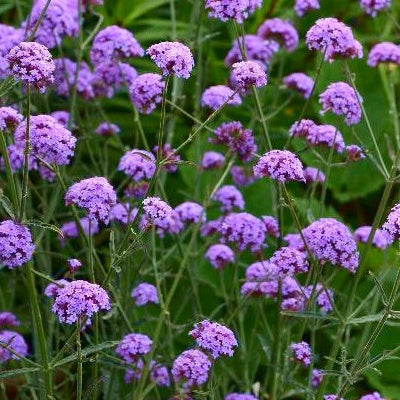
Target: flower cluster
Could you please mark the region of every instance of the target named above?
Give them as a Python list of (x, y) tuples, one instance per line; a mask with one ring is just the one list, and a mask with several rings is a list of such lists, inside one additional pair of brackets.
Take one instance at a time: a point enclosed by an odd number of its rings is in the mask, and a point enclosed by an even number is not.
[(11, 359), (17, 360), (21, 357), (26, 357), (28, 353), (28, 346), (23, 336), (16, 332), (7, 330), (2, 330), (0, 333), (0, 364), (8, 361)]
[(267, 85), (267, 77), (266, 73), (262, 67), (257, 62), (253, 61), (244, 61), (233, 64), (232, 69), (232, 79), (235, 83), (236, 86), (245, 91), (251, 87), (261, 87)]
[(292, 73), (284, 78), (283, 82), (285, 86), (294, 90), (301, 94), (305, 99), (309, 98), (311, 94), (314, 87), (314, 80), (305, 74), (303, 73)]
[(208, 12), (208, 17), (218, 19), (224, 22), (233, 19), (240, 23), (247, 19), (249, 15), (255, 12), (257, 8), (261, 7), (262, 0), (205, 0), (205, 7)]
[(134, 288), (131, 294), (132, 298), (135, 300), (135, 304), (138, 306), (143, 306), (149, 303), (151, 303), (158, 304), (159, 302), (157, 288), (153, 285), (145, 282), (140, 284)]
[(366, 13), (373, 17), (374, 17), (380, 12), (388, 8), (391, 4), (392, 0), (360, 0), (360, 4), (363, 9), (364, 9)]
[(293, 353), (294, 359), (299, 362), (303, 364), (304, 366), (308, 366), (311, 362), (311, 359), (312, 355), (310, 346), (307, 342), (301, 341), (303, 342), (296, 343), (292, 343), (290, 347)]
[(118, 166), (118, 170), (123, 172), (127, 175), (133, 180), (137, 182), (147, 178), (147, 180), (151, 179), (156, 170), (155, 159), (154, 154), (144, 150), (134, 149), (125, 153), (121, 159)]
[(382, 42), (373, 46), (368, 56), (367, 64), (372, 67), (376, 67), (378, 65), (382, 63), (391, 63), (395, 64), (400, 65), (400, 46), (390, 42)]
[(267, 20), (258, 28), (257, 35), (265, 39), (272, 39), (282, 43), (286, 50), (290, 52), (295, 50), (297, 48), (299, 41), (299, 37), (297, 31), (291, 22), (287, 20), (283, 20), (278, 18), (273, 18)]
[(213, 200), (219, 202), (221, 205), (221, 211), (226, 212), (232, 211), (235, 208), (239, 208), (237, 209), (243, 210), (245, 205), (243, 197), (241, 193), (235, 186), (231, 185), (225, 185), (216, 191), (213, 197)]
[(309, 11), (312, 10), (316, 10), (320, 8), (319, 0), (296, 0), (294, 8), (297, 15), (297, 16), (302, 17)]
[(234, 106), (239, 105), (242, 103), (240, 96), (227, 86), (221, 85), (215, 85), (217, 86), (212, 86), (206, 89), (202, 95), (201, 101), (201, 105), (209, 108), (213, 110), (216, 110), (222, 106), (226, 103), (226, 104)]
[(227, 264), (235, 262), (235, 255), (233, 251), (227, 246), (222, 244), (215, 244), (210, 246), (205, 254), (205, 257), (215, 269), (223, 269)]

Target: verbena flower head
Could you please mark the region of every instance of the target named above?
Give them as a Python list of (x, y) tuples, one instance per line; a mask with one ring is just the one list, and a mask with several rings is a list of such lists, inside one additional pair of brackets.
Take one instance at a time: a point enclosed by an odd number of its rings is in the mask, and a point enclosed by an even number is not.
[(224, 155), (218, 152), (212, 151), (208, 151), (204, 153), (201, 163), (201, 167), (204, 169), (212, 169), (219, 168), (224, 164), (225, 160), (225, 159)]
[(120, 132), (120, 128), (116, 124), (105, 122), (101, 123), (100, 123), (95, 130), (95, 132), (97, 135), (104, 136), (112, 136), (117, 134)]
[(157, 288), (153, 285), (145, 282), (136, 286), (132, 291), (131, 295), (135, 302), (136, 306), (143, 306), (149, 303), (159, 304)]
[(304, 169), (304, 176), (306, 180), (307, 183), (319, 182), (320, 183), (324, 182), (326, 178), (324, 173), (318, 169), (313, 167), (308, 167)]
[(254, 175), (251, 166), (250, 168), (246, 168), (241, 166), (232, 166), (231, 170), (230, 168), (230, 173), (232, 177), (233, 182), (238, 186), (247, 186), (253, 183), (256, 179)]
[(55, 60), (55, 77), (54, 84), (55, 90), (60, 96), (69, 97), (72, 92), (72, 88), (75, 86), (78, 95), (87, 100), (93, 99), (95, 96), (93, 85), (93, 74), (89, 67), (85, 62), (81, 62), (79, 66), (78, 76), (76, 81), (76, 74), (77, 64), (68, 58), (59, 58)]
[(244, 210), (245, 204), (242, 194), (235, 186), (231, 185), (225, 185), (218, 189), (215, 193), (212, 198), (215, 201), (219, 202), (221, 205), (220, 209), (224, 212), (228, 212), (234, 210), (232, 209), (237, 208), (240, 210)]
[(398, 204), (393, 207), (388, 215), (386, 222), (383, 224), (382, 229), (387, 238), (390, 244), (391, 243), (392, 243), (396, 240), (400, 239), (400, 204)]
[(219, 270), (225, 268), (229, 263), (233, 263), (235, 260), (235, 255), (233, 251), (227, 246), (222, 244), (215, 244), (210, 246), (205, 254), (205, 257), (215, 269)]
[(309, 344), (303, 341), (302, 342), (296, 343), (291, 343), (290, 347), (293, 353), (295, 360), (303, 364), (304, 366), (308, 366), (311, 362), (312, 355), (311, 350)]
[[(150, 380), (158, 386), (170, 386), (170, 380), (168, 368), (161, 364), (157, 364), (153, 359), (149, 364)], [(134, 369), (127, 369), (124, 378), (125, 383), (131, 383), (135, 379), (140, 380), (142, 375), (142, 371), (145, 365), (142, 359), (137, 359), (139, 360), (135, 361)]]
[(140, 113), (147, 114), (151, 114), (155, 110), (156, 106), (162, 102), (162, 95), (165, 83), (162, 79), (162, 75), (151, 73), (147, 73), (138, 76), (129, 87), (130, 98), (132, 102), (135, 107)]
[(372, 17), (376, 17), (377, 13), (382, 11), (390, 7), (392, 0), (360, 0), (360, 5), (365, 11), (368, 14)]
[(234, 348), (238, 346), (236, 338), (233, 332), (225, 326), (208, 320), (205, 320), (194, 325), (194, 329), (189, 332), (189, 335), (193, 337), (200, 348), (205, 351), (211, 354), (212, 358), (216, 359), (222, 355), (233, 356), (234, 352)]
[(194, 387), (199, 386), (207, 382), (209, 371), (211, 367), (211, 362), (206, 354), (199, 350), (194, 349), (185, 351), (174, 360), (171, 372), (172, 372), (173, 380), (178, 383), (183, 383), (184, 387), (188, 389)]
[(225, 22), (231, 19), (235, 19), (238, 23), (242, 23), (251, 14), (255, 12), (257, 8), (261, 7), (262, 0), (205, 0), (205, 7), (208, 12), (208, 16), (211, 18), (215, 18), (221, 21)]
[(269, 177), (282, 183), (290, 181), (305, 181), (303, 167), (300, 160), (298, 159), (296, 155), (289, 151), (285, 150), (271, 150), (263, 155), (253, 169), (255, 176), (259, 178), (265, 177)]
[(233, 64), (232, 68), (232, 78), (237, 86), (244, 90), (246, 90), (253, 86), (256, 87), (264, 87), (267, 83), (267, 75), (261, 66), (257, 62), (253, 61), (244, 61)]
[(218, 225), (217, 229), (220, 235), (220, 241), (223, 243), (231, 243), (235, 245), (239, 251), (243, 251), (248, 248), (253, 252), (257, 252), (261, 250), (264, 244), (266, 230), (262, 220), (248, 213), (243, 212), (241, 213), (231, 213)]
[(173, 209), (170, 209), (173, 211), (164, 218), (151, 219), (146, 213), (142, 216), (139, 225), (139, 227), (142, 231), (151, 226), (154, 227), (158, 236), (162, 238), (165, 237), (165, 234), (175, 235), (180, 233), (184, 228), (184, 224), (180, 218), (179, 214)]
[(20, 326), (20, 322), (16, 315), (10, 312), (6, 311), (2, 312), (0, 312), (0, 326), (8, 326), (13, 327)]
[[(62, 244), (65, 239), (70, 238), (75, 238), (79, 236), (79, 230), (74, 220), (69, 222), (67, 222), (61, 226), (61, 230), (63, 234), (64, 238), (62, 238)], [(99, 232), (99, 228), (98, 223), (94, 220), (90, 220), (86, 217), (80, 219), (80, 223), (82, 228), (86, 235), (94, 235)]]
[(123, 172), (135, 181), (138, 182), (144, 179), (150, 180), (154, 174), (156, 169), (155, 158), (153, 154), (144, 150), (134, 149), (125, 153), (121, 159), (118, 166), (118, 170)]
[[(383, 250), (387, 248), (389, 244), (387, 238), (385, 234), (382, 230), (378, 229), (377, 229), (373, 237), (372, 241), (372, 245), (378, 248)], [(370, 226), (361, 226), (354, 231), (354, 237), (357, 242), (362, 243), (367, 243), (372, 227)]]
[(70, 272), (71, 273), (73, 274), (77, 272), (82, 265), (82, 262), (78, 259), (68, 259), (67, 262), (68, 267)]
[(0, 23), (0, 79), (5, 79), (10, 73), (9, 64), (6, 58), (7, 55), (10, 50), (19, 43), (24, 40), (25, 31), (22, 29), (3, 24)]
[(201, 98), (201, 105), (209, 108), (213, 110), (216, 110), (226, 103), (228, 105), (236, 106), (241, 104), (242, 102), (240, 95), (227, 86), (223, 85), (219, 85), (215, 86), (212, 86), (205, 90)]
[[(73, 37), (77, 36), (79, 31), (78, 12), (78, 7), (70, 7), (68, 3), (64, 0), (52, 0), (47, 6), (45, 13), (43, 14), (44, 7), (46, 6), (46, 0), (35, 1), (28, 19), (22, 24), (22, 27), (27, 29), (28, 37), (36, 27), (36, 31), (34, 35), (34, 40), (50, 49), (60, 46), (64, 36)], [(39, 22), (39, 18), (41, 18), (40, 24), (36, 26)]]
[(164, 75), (175, 75), (178, 77), (186, 79), (190, 77), (190, 74), (194, 66), (194, 61), (193, 56), (189, 48), (181, 43), (177, 42), (162, 42), (151, 46), (147, 49), (147, 53), (155, 64), (159, 67)]
[(326, 60), (331, 62), (338, 58), (362, 58), (363, 54), (361, 45), (354, 37), (351, 29), (336, 18), (322, 18), (317, 20), (315, 24), (310, 28), (306, 35), (306, 43), (309, 49), (320, 51), (325, 55), (325, 60)]
[(236, 153), (241, 160), (245, 162), (252, 160), (257, 149), (252, 131), (249, 129), (245, 129), (239, 121), (235, 121), (228, 123), (224, 123), (218, 127), (215, 131), (216, 138), (211, 141), (217, 144), (223, 144), (227, 146), (232, 153)]
[(400, 65), (400, 46), (390, 42), (382, 42), (374, 45), (370, 51), (368, 58), (367, 64), (371, 67), (375, 67), (382, 63), (391, 63), (395, 64)]
[(310, 299), (314, 292), (316, 303), (324, 313), (328, 313), (332, 311), (333, 307), (334, 294), (331, 289), (325, 289), (322, 284), (317, 283), (315, 288), (313, 284), (303, 288), (303, 291), (307, 299)]
[(78, 280), (70, 282), (66, 285), (62, 289), (58, 291), (51, 311), (58, 316), (61, 323), (74, 324), (79, 320), (86, 317), (90, 320), (93, 315), (101, 311), (106, 311), (111, 309), (110, 299), (106, 291), (98, 285), (82, 280)]
[(348, 126), (354, 125), (360, 122), (362, 113), (360, 103), (363, 101), (361, 97), (351, 86), (344, 82), (337, 82), (329, 85), (325, 91), (319, 95), (319, 101), (322, 107), (322, 114), (330, 110), (337, 115), (342, 115), (345, 117), (345, 121)]
[(137, 362), (138, 358), (147, 354), (151, 351), (152, 344), (152, 340), (148, 336), (143, 334), (132, 333), (124, 336), (122, 340), (118, 344), (115, 351), (117, 355), (123, 359), (127, 363), (131, 364)]
[[(274, 40), (267, 40), (260, 37), (256, 35), (244, 35), (244, 47), (246, 52), (247, 60), (258, 62), (265, 69), (270, 63), (273, 57), (279, 49), (279, 44)], [(238, 62), (244, 61), (240, 50), (239, 45), (237, 40), (235, 40), (230, 51), (228, 53), (225, 59), (225, 64), (229, 67)]]
[[(54, 118), (49, 115), (30, 116), (30, 148), (32, 155), (41, 159), (50, 164), (63, 165), (68, 165), (74, 155), (75, 146), (77, 140), (68, 129), (57, 122)], [(22, 121), (18, 126), (14, 133), (15, 145), (22, 151), (25, 147), (25, 143), (26, 121)]]
[(120, 203), (117, 203), (117, 204), (113, 206), (110, 212), (110, 221), (114, 221), (119, 223), (123, 225), (127, 225), (129, 223), (134, 221), (136, 217), (138, 210), (137, 208), (131, 208), (129, 203), (124, 204)]
[(322, 218), (312, 223), (302, 231), (310, 251), (317, 259), (322, 264), (328, 262), (333, 265), (337, 265), (349, 270), (350, 272), (354, 273), (358, 267), (359, 261), (359, 255), (356, 244), (350, 231), (344, 224), (332, 218)]
[(273, 19), (268, 19), (259, 27), (257, 31), (257, 35), (265, 39), (272, 39), (282, 43), (286, 50), (290, 52), (296, 49), (298, 45), (299, 41), (299, 37), (297, 31), (291, 22), (287, 20), (283, 20), (279, 18), (271, 18)]
[(300, 234), (296, 233), (289, 233), (284, 237), (284, 241), (288, 244), (288, 247), (294, 248), (300, 251), (305, 251), (305, 247), (304, 242)]
[(224, 399), (225, 400), (258, 400), (258, 398), (250, 394), (246, 393), (231, 393), (227, 395), (226, 395)]
[(30, 260), (32, 257), (35, 247), (32, 241), (32, 237), (29, 229), (25, 226), (17, 223), (11, 220), (5, 220), (0, 223), (0, 264), (12, 269), (16, 267), (20, 267)]
[(205, 217), (204, 208), (200, 204), (193, 202), (185, 202), (175, 207), (175, 210), (179, 216), (182, 222), (192, 223), (205, 222)]
[(0, 107), (0, 132), (15, 128), (23, 119), (23, 116), (16, 110), (14, 108), (5, 106), (6, 107)]
[(293, 73), (285, 77), (283, 81), (285, 86), (294, 90), (301, 94), (305, 99), (309, 98), (313, 89), (314, 85), (314, 80), (305, 74), (297, 72), (299, 73)]
[(361, 397), (359, 400), (386, 400), (377, 392), (372, 392), (374, 393), (367, 394)]
[(320, 8), (319, 0), (296, 0), (295, 3), (294, 9), (297, 15), (297, 16), (302, 17), (309, 11), (311, 10), (315, 10)]
[(97, 65), (106, 61), (118, 61), (122, 59), (134, 57), (141, 57), (144, 55), (144, 51), (131, 32), (123, 28), (121, 28), (115, 25), (111, 25), (98, 32), (94, 39), (90, 52), (90, 58), (93, 65)]
[(278, 238), (280, 235), (280, 229), (279, 224), (276, 218), (272, 216), (262, 216), (261, 218), (265, 226), (266, 230), (266, 234)]
[(6, 58), (8, 63), (9, 63), (12, 75), (17, 79), (22, 81), (25, 85), (29, 85), (39, 90), (40, 93), (44, 93), (46, 89), (54, 80), (55, 65), (53, 61), (50, 53), (46, 47), (36, 42), (21, 42), (10, 50)]
[(113, 187), (112, 187), (105, 177), (94, 177), (92, 178), (85, 179), (72, 185), (67, 191), (65, 195), (65, 203), (67, 206), (73, 204), (85, 209), (90, 219), (107, 224), (109, 223), (109, 217), (111, 208), (116, 204), (116, 194)]
[(169, 220), (173, 213), (173, 209), (164, 201), (157, 197), (148, 197), (143, 200), (143, 206), (144, 216), (148, 219), (149, 223), (154, 224), (154, 225), (167, 228), (168, 226)]
[[(173, 149), (169, 143), (164, 143), (161, 149), (160, 156), (162, 159), (166, 161), (166, 162), (163, 166), (164, 169), (168, 172), (173, 173), (177, 171), (178, 169), (178, 164), (181, 160), (181, 156), (177, 153), (175, 149)], [(153, 152), (156, 156), (158, 153), (158, 146), (153, 147)]]
[(312, 373), (311, 384), (313, 389), (314, 389), (318, 388), (321, 384), (323, 380), (324, 374), (323, 376), (323, 371), (318, 369), (313, 369)]
[[(55, 111), (50, 114), (50, 116), (54, 118), (59, 124), (68, 129), (70, 117), (70, 113), (68, 111), (64, 111), (60, 110), (62, 111)], [(74, 126), (71, 128), (75, 129), (76, 127)]]
[(309, 268), (308, 263), (306, 259), (308, 257), (304, 253), (292, 248), (288, 247), (281, 247), (273, 253), (272, 257), (270, 258), (270, 262), (278, 266), (279, 272), (281, 276), (292, 275), (307, 272)]
[(329, 395), (324, 395), (324, 400), (344, 400), (343, 398), (339, 398), (339, 397), (333, 394), (327, 394)]
[(0, 364), (8, 361), (11, 359), (18, 360), (20, 359), (16, 354), (12, 353), (9, 349), (16, 353), (20, 356), (25, 357), (28, 355), (28, 346), (22, 335), (16, 332), (7, 330), (2, 330), (0, 333), (0, 342), (2, 346), (0, 346)]
[(59, 279), (49, 284), (45, 287), (44, 294), (46, 296), (54, 299), (58, 294), (58, 292), (71, 282), (65, 279)]

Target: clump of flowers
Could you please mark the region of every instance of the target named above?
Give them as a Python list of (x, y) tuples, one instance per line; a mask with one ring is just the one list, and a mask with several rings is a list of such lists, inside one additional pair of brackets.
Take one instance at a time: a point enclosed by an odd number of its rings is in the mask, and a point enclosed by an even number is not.
[(258, 400), (258, 398), (250, 394), (246, 393), (231, 393), (227, 395), (226, 395), (224, 399), (225, 400)]
[(267, 83), (267, 75), (261, 66), (257, 62), (253, 61), (244, 61), (233, 64), (232, 69), (232, 78), (236, 85), (238, 87), (243, 90), (247, 90), (251, 87), (264, 87)]
[(240, 105), (242, 102), (241, 98), (238, 93), (235, 93), (232, 89), (227, 86), (223, 85), (218, 85), (216, 86), (212, 86), (205, 90), (201, 98), (201, 105), (209, 108), (213, 110), (216, 110), (225, 104), (225, 103), (232, 106)]
[(185, 202), (174, 208), (179, 217), (182, 222), (191, 223), (196, 223), (201, 222), (205, 220), (204, 208), (199, 204), (195, 202)]
[(23, 116), (16, 110), (14, 108), (5, 106), (6, 107), (0, 107), (0, 132), (15, 128), (23, 119)]
[[(50, 114), (59, 124), (66, 128), (68, 128), (70, 119), (70, 114), (68, 111), (64, 111), (60, 110), (62, 111), (55, 111)], [(74, 129), (75, 127), (76, 126), (71, 127)]]
[(265, 39), (272, 39), (282, 43), (286, 50), (290, 52), (295, 50), (297, 48), (299, 41), (299, 37), (297, 31), (291, 22), (287, 20), (283, 20), (279, 18), (271, 18), (273, 19), (268, 19), (259, 27), (257, 31), (257, 35)]
[[(64, 236), (60, 239), (63, 245), (65, 239), (71, 238), (75, 238), (79, 236), (79, 228), (75, 221), (70, 221), (65, 223), (61, 226), (61, 230)], [(86, 217), (82, 217), (79, 222), (83, 230), (86, 235), (95, 235), (99, 230), (99, 226), (97, 221), (91, 220)]]
[(255, 176), (259, 178), (265, 177), (269, 177), (282, 183), (290, 181), (305, 181), (303, 167), (296, 155), (286, 150), (271, 150), (263, 155), (253, 169)]
[(326, 178), (324, 173), (318, 169), (313, 167), (308, 167), (304, 169), (304, 176), (307, 183), (317, 182), (320, 183), (324, 182)]
[(59, 279), (47, 285), (44, 291), (44, 295), (50, 298), (55, 298), (60, 290), (70, 283), (68, 280), (64, 279)]
[(218, 152), (212, 151), (208, 151), (204, 153), (201, 163), (201, 167), (204, 169), (214, 169), (219, 168), (224, 164), (225, 160), (225, 159), (224, 155)]
[(298, 17), (303, 17), (308, 11), (312, 10), (316, 10), (320, 8), (319, 0), (296, 0), (295, 3), (294, 9)]
[(330, 110), (337, 115), (344, 115), (346, 124), (349, 126), (359, 123), (362, 115), (360, 104), (363, 101), (360, 95), (350, 86), (344, 82), (337, 82), (329, 85), (325, 91), (320, 95), (319, 100), (322, 107), (322, 114)]
[(255, 12), (257, 8), (261, 7), (262, 0), (239, 0), (235, 1), (227, 0), (205, 0), (205, 7), (208, 12), (208, 16), (211, 18), (215, 18), (225, 22), (231, 19), (235, 19), (238, 23), (242, 23), (251, 14)]
[(400, 239), (400, 204), (396, 204), (391, 210), (389, 214), (385, 223), (383, 224), (382, 229), (385, 234), (387, 238), (389, 243), (393, 243), (396, 240)]
[(23, 29), (15, 28), (11, 26), (3, 24), (0, 24), (0, 79), (4, 79), (11, 74), (10, 73), (9, 64), (6, 57), (9, 51), (15, 46), (22, 41), (23, 41), (25, 33)]
[(240, 166), (234, 166), (230, 169), (230, 173), (232, 177), (233, 182), (238, 186), (247, 186), (253, 183), (256, 179), (253, 173), (252, 168), (247, 168)]
[(218, 189), (212, 198), (215, 201), (219, 202), (221, 205), (220, 209), (224, 212), (228, 212), (233, 210), (235, 207), (243, 211), (245, 204), (243, 197), (241, 193), (235, 186), (231, 185), (225, 185)]
[[(21, 357), (26, 357), (28, 353), (28, 346), (23, 336), (16, 332), (7, 330), (2, 330), (0, 333), (0, 344), (3, 346), (0, 346), (0, 364), (8, 361), (11, 359), (17, 360)], [(10, 349), (17, 354), (15, 354), (7, 349)]]
[(12, 313), (7, 311), (2, 311), (4, 312), (0, 312), (0, 326), (8, 326), (13, 327), (20, 326), (20, 322), (16, 315)]
[(162, 42), (151, 46), (147, 49), (147, 53), (155, 64), (159, 67), (164, 75), (168, 75), (172, 74), (178, 77), (188, 79), (194, 66), (194, 61), (193, 56), (189, 48), (181, 43), (177, 42)]
[(149, 223), (153, 224), (157, 227), (163, 227), (168, 228), (169, 219), (173, 216), (173, 209), (164, 201), (157, 197), (148, 197), (143, 200), (143, 205), (144, 215)]
[(317, 388), (320, 386), (323, 380), (323, 371), (317, 369), (313, 369), (312, 374), (312, 378), (311, 382), (312, 388), (316, 389)]
[(144, 179), (151, 179), (154, 174), (156, 170), (155, 158), (153, 154), (144, 150), (134, 149), (125, 153), (121, 159), (118, 166), (118, 170), (123, 172), (136, 182), (138, 182)]
[(132, 291), (131, 295), (135, 302), (136, 306), (143, 306), (149, 303), (159, 304), (157, 288), (153, 285), (145, 282), (136, 286)]
[(82, 262), (78, 259), (68, 259), (67, 262), (68, 267), (71, 274), (73, 274), (77, 272), (82, 265)]
[(29, 85), (39, 90), (40, 93), (44, 93), (46, 89), (54, 80), (55, 65), (50, 53), (46, 47), (36, 42), (21, 42), (10, 50), (6, 58), (8, 63), (9, 63), (12, 75), (17, 79), (22, 81), (25, 85)]
[(153, 147), (153, 153), (157, 155), (160, 153), (160, 158), (162, 158), (163, 162), (163, 168), (168, 172), (173, 173), (177, 171), (178, 169), (178, 164), (181, 160), (181, 156), (177, 153), (175, 149), (173, 149), (169, 143), (164, 143), (159, 153), (158, 146)]
[(148, 336), (143, 334), (132, 333), (124, 336), (122, 340), (118, 344), (115, 351), (118, 356), (122, 358), (125, 362), (129, 364), (133, 364), (137, 362), (139, 357), (143, 356), (147, 354), (151, 351), (152, 344), (152, 340)]
[(266, 228), (266, 234), (278, 238), (280, 235), (280, 231), (279, 224), (277, 220), (277, 219), (272, 216), (262, 216), (261, 218)]
[(205, 257), (215, 269), (219, 270), (225, 268), (229, 263), (233, 263), (235, 260), (235, 255), (233, 251), (228, 246), (221, 244), (215, 244), (210, 246), (205, 254)]
[(392, 0), (360, 0), (360, 6), (364, 9), (366, 13), (372, 17), (376, 17), (377, 13), (382, 11), (390, 7)]
[(359, 400), (385, 400), (385, 399), (381, 397), (381, 395), (377, 392), (372, 392), (374, 393), (367, 394), (361, 397)]
[(82, 280), (76, 280), (65, 285), (62, 289), (58, 290), (55, 299), (52, 309), (52, 312), (58, 316), (61, 323), (73, 324), (85, 317), (90, 320), (94, 313), (97, 313), (103, 310), (106, 311), (111, 309), (110, 299), (106, 291), (98, 285)]
[(314, 80), (305, 74), (299, 72), (297, 73), (293, 73), (285, 77), (283, 81), (285, 86), (294, 90), (301, 94), (305, 99), (309, 98), (312, 92), (314, 85)]
[(137, 208), (131, 208), (129, 203), (124, 204), (120, 203), (117, 203), (117, 204), (113, 206), (110, 212), (110, 221), (114, 221), (119, 223), (123, 225), (127, 225), (129, 223), (134, 221), (136, 217), (137, 213)]
[(116, 124), (105, 122), (99, 124), (95, 131), (96, 134), (102, 136), (112, 136), (117, 134), (120, 132), (120, 128)]
[(32, 237), (29, 229), (25, 226), (17, 223), (11, 220), (5, 220), (0, 223), (0, 264), (12, 269), (16, 267), (20, 267), (29, 261), (32, 257), (35, 247), (32, 241)]
[(111, 209), (116, 203), (116, 194), (113, 188), (106, 178), (102, 177), (94, 177), (92, 178), (85, 179), (72, 185), (67, 191), (65, 195), (65, 203), (67, 206), (74, 205), (84, 208), (88, 214), (89, 219), (109, 224), (109, 217)]
[[(383, 250), (387, 248), (389, 244), (387, 238), (385, 234), (382, 230), (378, 229), (377, 229), (374, 234), (372, 241), (372, 245), (373, 245), (378, 248)], [(369, 236), (371, 232), (372, 228), (371, 226), (361, 226), (354, 231), (354, 237), (357, 242), (362, 243), (367, 243), (368, 241)]]
[(400, 46), (390, 42), (382, 42), (373, 46), (370, 52), (368, 57), (367, 64), (371, 67), (375, 67), (382, 63), (390, 63), (400, 65)]
[(312, 354), (310, 346), (307, 342), (301, 341), (303, 342), (295, 343), (290, 344), (290, 348), (293, 353), (295, 360), (301, 363), (305, 366), (308, 366), (311, 362)]
[(334, 292), (330, 289), (325, 289), (324, 286), (318, 283), (314, 286), (313, 284), (303, 288), (303, 291), (307, 299), (309, 299), (313, 296), (315, 297), (316, 303), (324, 313), (328, 313), (332, 311), (333, 307), (332, 303), (334, 298)]
[(306, 254), (295, 249), (288, 247), (281, 247), (273, 253), (272, 257), (270, 258), (270, 262), (278, 266), (280, 275), (282, 276), (291, 275), (307, 272), (309, 267), (308, 263), (306, 259)]

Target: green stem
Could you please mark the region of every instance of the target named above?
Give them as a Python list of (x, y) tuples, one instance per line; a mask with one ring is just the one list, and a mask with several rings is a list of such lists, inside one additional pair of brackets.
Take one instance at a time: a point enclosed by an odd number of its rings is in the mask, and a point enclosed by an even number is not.
[(81, 327), (80, 320), (79, 318), (77, 322), (76, 335), (77, 359), (77, 377), (76, 396), (76, 400), (81, 400), (82, 398), (82, 374), (83, 376), (82, 362), (83, 358), (82, 355), (81, 340), (80, 335)]
[(282, 282), (283, 281), (279, 280), (278, 290), (277, 309), (274, 337), (274, 343), (272, 351), (272, 359), (271, 366), (273, 369), (272, 381), (271, 390), (271, 400), (278, 400), (279, 379), (281, 371), (279, 366), (280, 362), (281, 343), (282, 339), (281, 335), (282, 323), (281, 306), (282, 292)]
[(157, 155), (157, 163), (159, 163), (161, 159), (162, 155), (163, 140), (165, 125), (166, 118), (166, 114), (167, 96), (169, 83), (170, 79), (170, 75), (168, 75), (165, 81), (165, 86), (163, 92), (162, 105), (160, 123), (158, 135), (157, 146), (158, 144)]

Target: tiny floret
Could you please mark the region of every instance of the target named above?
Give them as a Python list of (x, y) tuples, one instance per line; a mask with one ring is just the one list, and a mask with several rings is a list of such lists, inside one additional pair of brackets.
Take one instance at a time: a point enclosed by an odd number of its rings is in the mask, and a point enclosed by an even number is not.
[(68, 259), (67, 262), (68, 267), (71, 274), (73, 274), (77, 272), (82, 265), (82, 262), (78, 259)]
[(154, 224), (161, 227), (165, 226), (167, 228), (170, 219), (173, 213), (173, 209), (164, 201), (157, 197), (148, 197), (143, 200), (143, 205), (144, 215), (150, 223)]
[(367, 394), (361, 397), (359, 400), (386, 400), (377, 392), (372, 392), (374, 393)]
[(306, 180), (307, 183), (311, 183), (316, 182), (321, 183), (325, 181), (325, 177), (326, 178), (324, 173), (318, 169), (313, 167), (306, 167), (304, 171), (304, 176)]
[(131, 294), (132, 298), (135, 300), (135, 304), (138, 306), (143, 306), (149, 303), (151, 303), (158, 304), (159, 302), (157, 288), (153, 285), (145, 282), (136, 286), (133, 290)]

